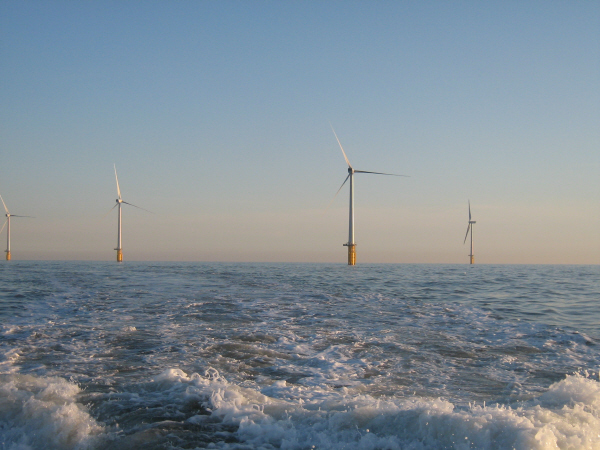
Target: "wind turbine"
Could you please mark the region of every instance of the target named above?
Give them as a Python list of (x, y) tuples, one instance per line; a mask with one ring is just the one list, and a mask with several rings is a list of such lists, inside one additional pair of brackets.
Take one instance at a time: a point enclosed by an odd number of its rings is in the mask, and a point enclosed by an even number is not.
[(471, 226), (477, 222), (473, 221), (471, 216), (470, 199), (469, 201), (469, 219), (467, 231), (465, 237), (463, 244), (465, 243), (470, 231), (471, 236), (470, 243), (470, 265), (474, 264), (473, 243), (473, 226)]
[(121, 231), (122, 227), (121, 225), (122, 221), (122, 204), (126, 204), (148, 212), (151, 212), (145, 209), (124, 201), (122, 198), (120, 189), (118, 179), (116, 168), (116, 163), (114, 166), (118, 198), (116, 199), (116, 203), (113, 207), (109, 212), (118, 206), (118, 239), (117, 248), (114, 249), (117, 251), (117, 262), (122, 262), (123, 258), (122, 253), (122, 235)]
[(369, 171), (355, 170), (351, 165), (347, 157), (339, 139), (333, 128), (330, 123), (330, 125), (343, 154), (345, 160), (348, 166), (348, 175), (338, 190), (334, 198), (336, 197), (349, 178), (350, 180), (349, 216), (349, 233), (348, 242), (342, 245), (348, 247), (348, 265), (356, 265), (356, 246), (354, 232), (354, 174), (359, 173), (376, 174), (394, 176), (400, 176), (404, 177), (407, 175), (401, 175)]
[(6, 212), (5, 216), (7, 218), (4, 224), (3, 225), (2, 229), (0, 229), (0, 233), (2, 232), (5, 226), (7, 226), (7, 240), (6, 259), (7, 261), (11, 260), (10, 241), (10, 221), (11, 217), (33, 217), (31, 216), (25, 216), (10, 214), (10, 213), (0, 194), (0, 201), (1, 199), (3, 205)]

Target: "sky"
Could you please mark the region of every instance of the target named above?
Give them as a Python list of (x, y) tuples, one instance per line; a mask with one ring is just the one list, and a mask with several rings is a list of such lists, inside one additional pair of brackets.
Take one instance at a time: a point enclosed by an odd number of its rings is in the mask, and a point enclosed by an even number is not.
[(244, 1), (0, 1), (0, 193), (11, 213), (35, 217), (11, 219), (11, 248), (13, 260), (115, 260), (117, 235), (115, 163), (124, 200), (152, 212), (123, 205), (123, 252), (124, 260), (191, 261), (347, 262), (348, 184), (328, 207), (347, 174), (347, 167), (332, 130), (333, 126), (354, 169), (409, 175), (401, 178), (358, 173), (355, 177), (355, 230), (358, 263), (468, 263), (469, 245), (464, 243), (470, 201), (474, 224), (475, 263), (494, 264), (600, 264), (600, 2), (594, 1)]

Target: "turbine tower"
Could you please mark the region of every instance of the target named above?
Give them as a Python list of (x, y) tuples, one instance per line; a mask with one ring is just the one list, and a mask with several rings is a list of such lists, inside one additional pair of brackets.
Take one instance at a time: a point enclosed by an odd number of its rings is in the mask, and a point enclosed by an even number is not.
[(470, 231), (471, 238), (470, 241), (470, 265), (474, 264), (473, 242), (473, 225), (477, 222), (472, 220), (471, 214), (470, 203), (470, 199), (469, 202), (469, 219), (467, 231), (465, 237), (463, 244), (465, 243)]
[(118, 197), (116, 200), (116, 203), (113, 207), (109, 212), (118, 206), (118, 235), (117, 248), (114, 249), (117, 251), (117, 262), (122, 262), (123, 258), (122, 253), (122, 232), (121, 234), (122, 226), (122, 204), (126, 204), (148, 212), (151, 212), (145, 209), (124, 201), (122, 198), (117, 176), (116, 165), (114, 165), (115, 174)]
[(348, 242), (342, 245), (348, 247), (348, 265), (356, 265), (356, 246), (354, 232), (354, 173), (363, 173), (405, 177), (407, 175), (401, 175), (368, 171), (356, 170), (352, 167), (347, 157), (339, 139), (332, 126), (331, 127), (333, 132), (343, 154), (345, 160), (348, 166), (348, 175), (338, 190), (334, 198), (334, 199), (348, 180), (350, 179), (349, 217), (349, 233)]
[(6, 215), (6, 220), (3, 226), (0, 230), (0, 234), (2, 232), (5, 226), (7, 226), (7, 241), (6, 258), (7, 262), (11, 260), (10, 237), (10, 221), (11, 217), (33, 217), (31, 216), (25, 216), (10, 214), (10, 213), (0, 194), (0, 199), (3, 205), (6, 212), (5, 217)]

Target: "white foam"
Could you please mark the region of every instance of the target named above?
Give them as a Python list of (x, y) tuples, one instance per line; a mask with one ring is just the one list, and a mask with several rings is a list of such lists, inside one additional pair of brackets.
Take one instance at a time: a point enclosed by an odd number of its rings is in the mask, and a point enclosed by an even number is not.
[[(487, 449), (509, 448), (520, 449), (600, 449), (600, 382), (581, 376), (571, 376), (551, 386), (548, 391), (537, 399), (519, 407), (473, 405), (467, 409), (460, 409), (444, 399), (406, 398), (377, 399), (370, 396), (357, 394), (346, 388), (340, 390), (315, 392), (320, 388), (297, 387), (280, 381), (259, 391), (230, 384), (213, 369), (207, 376), (189, 375), (178, 369), (170, 369), (155, 379), (170, 389), (183, 383), (186, 395), (202, 399), (214, 418), (239, 427), (236, 434), (241, 441), (256, 448), (272, 446), (289, 449), (301, 448), (388, 449), (432, 449), (445, 448), (466, 449), (470, 448)], [(199, 417), (188, 419), (198, 423), (206, 419)]]
[(102, 431), (102, 427), (90, 416), (85, 407), (75, 401), (80, 390), (78, 386), (61, 378), (11, 374), (0, 376), (0, 447), (15, 450), (45, 448), (68, 449), (83, 449), (92, 447), (96, 436)]
[(4, 354), (0, 354), (0, 373), (13, 373), (18, 372), (19, 369), (16, 365), (21, 356), (19, 352), (20, 350), (16, 348), (8, 349)]
[(6, 325), (5, 324), (1, 325), (1, 331), (0, 333), (4, 335), (10, 335), (20, 330), (21, 327), (14, 325)]

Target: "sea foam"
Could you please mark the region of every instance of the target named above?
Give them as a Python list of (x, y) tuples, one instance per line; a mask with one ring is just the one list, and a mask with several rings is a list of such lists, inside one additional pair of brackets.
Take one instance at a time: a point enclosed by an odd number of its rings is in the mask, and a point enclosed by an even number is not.
[(85, 449), (94, 447), (95, 439), (102, 431), (102, 427), (91, 417), (86, 408), (75, 400), (81, 389), (75, 384), (58, 377), (37, 377), (29, 375), (0, 375), (0, 447), (13, 450), (19, 450), (45, 448), (68, 449)]
[[(265, 395), (258, 389), (245, 388), (229, 383), (213, 369), (204, 376), (196, 374), (189, 375), (178, 369), (169, 369), (155, 379), (174, 395), (178, 385), (182, 395), (196, 397), (210, 412), (213, 418), (238, 427), (236, 435), (240, 441), (255, 448), (304, 449), (308, 448), (381, 449), (437, 449), (442, 448), (465, 449), (600, 449), (600, 385), (597, 381), (577, 375), (569, 376), (552, 386), (540, 397), (518, 407), (499, 405), (474, 405), (462, 409), (443, 399), (413, 397), (377, 399), (367, 395), (355, 395), (346, 388), (325, 394), (313, 388), (305, 390), (303, 398), (293, 400), (285, 399), (285, 382), (262, 389), (271, 393), (278, 391), (282, 398)], [(198, 424), (206, 419), (200, 416), (187, 419)], [(234, 448), (239, 445), (222, 443), (218, 447)]]

